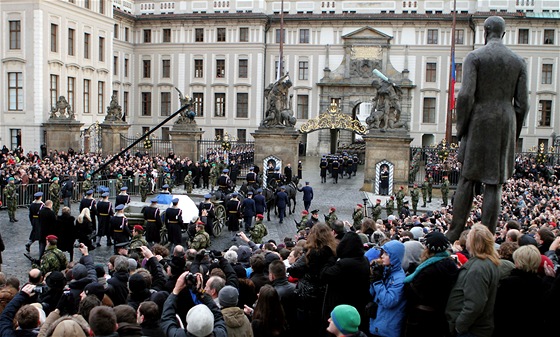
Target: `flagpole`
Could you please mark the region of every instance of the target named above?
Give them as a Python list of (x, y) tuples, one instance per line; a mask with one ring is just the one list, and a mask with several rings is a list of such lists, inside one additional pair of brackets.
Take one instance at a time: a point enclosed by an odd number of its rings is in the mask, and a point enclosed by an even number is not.
[(284, 1), (282, 0), (281, 3), (280, 24), (280, 36), (279, 57), (279, 65), (278, 69), (277, 80), (279, 80), (283, 74), (283, 52), (284, 32), (284, 18), (283, 14), (284, 10)]
[(445, 139), (448, 145), (452, 140), (452, 114), (454, 106), (455, 95), (454, 90), (455, 83), (454, 76), (455, 69), (454, 65), (455, 55), (455, 41), (456, 19), (456, 0), (453, 0), (453, 16), (451, 38), (451, 57), (449, 77), (448, 84), (448, 105), (446, 117), (446, 128)]

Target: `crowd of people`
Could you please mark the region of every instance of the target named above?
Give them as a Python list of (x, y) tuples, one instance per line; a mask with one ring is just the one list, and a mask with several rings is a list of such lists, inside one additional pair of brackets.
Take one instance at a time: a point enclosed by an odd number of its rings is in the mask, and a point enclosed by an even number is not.
[[(372, 218), (363, 216), (363, 205), (357, 205), (353, 220), (338, 217), (334, 206), (322, 222), (316, 210), (304, 213), (297, 232), (278, 243), (262, 234), (251, 236), (239, 231), (240, 242), (223, 251), (208, 250), (209, 236), (203, 234), (208, 223), (210, 195), (200, 205), (200, 217), (189, 221), (195, 225), (195, 235), (187, 242), (171, 238), (168, 247), (158, 244), (160, 230), (155, 209), (146, 219), (147, 228), (135, 225), (124, 238), (108, 237), (107, 243), (116, 246), (108, 265), (94, 264), (90, 254), (106, 233), (106, 223), (99, 217), (110, 213), (98, 209), (91, 215), (91, 194), (87, 191), (77, 220), (64, 207), (52, 229), (38, 230), (43, 241), (42, 254), (28, 274), (23, 286), (17, 278), (0, 273), (0, 336), (276, 336), (523, 336), (544, 333), (560, 312), (556, 304), (560, 299), (560, 233), (557, 225), (560, 214), (560, 188), (556, 183), (558, 168), (541, 169), (530, 160), (518, 161), (515, 175), (503, 186), (502, 209), (497, 231), (492, 233), (480, 223), (482, 195), (477, 195), (466, 228), (458, 241), (449, 242), (445, 235), (453, 216), (453, 204), (420, 214), (412, 214), (398, 209)], [(58, 165), (59, 170), (49, 177), (71, 172), (62, 158), (83, 159), (85, 172), (96, 165), (95, 156), (63, 153), (41, 158), (32, 155), (19, 158), (20, 167), (30, 168), (25, 163), (34, 163), (47, 174)], [(142, 163), (163, 168), (176, 160), (172, 157), (147, 158), (129, 155), (121, 164), (143, 172)], [(74, 239), (69, 242), (64, 236), (80, 223), (79, 262), (62, 252), (73, 252)], [(114, 206), (115, 230), (129, 231), (119, 203)], [(17, 170), (9, 171), (18, 162), (8, 153), (2, 167), (14, 177)], [(245, 224), (247, 232), (263, 222), (263, 214), (255, 214), (256, 226)], [(523, 317), (528, 324), (511, 323), (511, 317)], [(97, 227), (97, 242), (85, 234)], [(48, 213), (53, 204), (46, 201), (40, 211)], [(127, 172), (115, 164), (112, 172)], [(39, 191), (32, 196), (40, 202), (42, 196)], [(519, 297), (520, 288), (531, 292)], [(119, 194), (126, 196), (126, 186)], [(174, 221), (173, 212), (167, 220)]]

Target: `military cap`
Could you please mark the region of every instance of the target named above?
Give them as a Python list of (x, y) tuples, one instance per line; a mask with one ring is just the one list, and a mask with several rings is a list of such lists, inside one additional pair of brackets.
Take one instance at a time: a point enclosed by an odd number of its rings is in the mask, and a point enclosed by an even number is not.
[(87, 173), (86, 178), (91, 178), (91, 176), (92, 175), (88, 174)]
[(118, 178), (122, 177), (122, 174), (118, 174), (117, 177), (120, 177)]
[(258, 214), (255, 216), (259, 219), (264, 219), (264, 218), (263, 214)]
[(158, 203), (158, 199), (157, 198), (153, 198), (149, 201), (151, 201), (151, 203)]
[(210, 193), (204, 195), (205, 200), (206, 199), (211, 199), (212, 198), (212, 194), (208, 194)]
[(60, 179), (58, 177), (54, 177), (53, 179), (52, 177), (52, 181), (57, 181)]
[(120, 248), (128, 249), (128, 247), (130, 243), (131, 242), (125, 241), (127, 242), (123, 242), (115, 244), (115, 247)]
[(104, 192), (102, 195), (102, 197), (107, 197), (111, 194), (108, 192)]
[(232, 195), (232, 197), (237, 197), (238, 195), (238, 193), (237, 192), (233, 192)]
[(53, 234), (46, 236), (46, 240), (49, 241), (54, 240), (58, 240), (58, 237), (55, 235), (51, 235)]
[(223, 169), (222, 173), (223, 172), (224, 173), (228, 173), (229, 171), (229, 169)]
[(254, 192), (251, 191), (247, 192), (247, 195), (253, 195), (253, 193)]
[(287, 188), (284, 186), (279, 187), (282, 189), (280, 190), (284, 190)]
[(311, 214), (318, 214), (319, 212), (319, 210), (317, 209), (313, 210), (312, 209)]
[(306, 210), (304, 210), (300, 213), (303, 215), (307, 215), (310, 213)]
[(127, 186), (123, 186), (123, 188), (122, 186), (120, 190), (123, 191), (127, 191), (128, 189), (128, 187)]
[(164, 189), (168, 189), (169, 187), (169, 185), (167, 184), (165, 184), (161, 187)]
[(12, 177), (8, 178), (8, 181), (12, 181), (16, 180)]
[(175, 204), (179, 202), (179, 199), (178, 198), (174, 198), (173, 200), (172, 198), (172, 203), (174, 203)]
[(362, 208), (363, 208), (363, 205), (361, 204), (357, 204), (357, 207)]
[(196, 225), (204, 225), (206, 224), (202, 221), (198, 220), (196, 223)]
[(379, 203), (381, 202), (381, 199), (376, 199), (376, 202)]
[(88, 190), (87, 192), (86, 190), (86, 195), (92, 195), (94, 191), (92, 190)]
[(330, 212), (332, 212), (336, 211), (336, 209), (334, 206), (330, 208)]
[(252, 166), (248, 169), (251, 171), (255, 170), (254, 169), (254, 167)]
[(43, 196), (43, 192), (36, 192), (34, 195), (35, 198), (38, 198)]
[(144, 228), (140, 225), (134, 225), (133, 229), (137, 231), (144, 231)]
[(123, 210), (125, 206), (124, 204), (120, 204), (116, 206), (115, 209), (115, 210), (120, 211), (118, 210)]
[(262, 193), (263, 192), (262, 188), (258, 188), (260, 189), (257, 189), (257, 193)]

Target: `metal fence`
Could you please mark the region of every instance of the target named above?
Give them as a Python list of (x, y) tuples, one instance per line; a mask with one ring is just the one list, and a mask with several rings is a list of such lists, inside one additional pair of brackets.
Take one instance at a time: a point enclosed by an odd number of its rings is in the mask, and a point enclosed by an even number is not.
[[(162, 155), (167, 156), (169, 152), (173, 151), (173, 145), (171, 140), (165, 140), (154, 138), (146, 138), (145, 140), (137, 144), (131, 149), (131, 153), (137, 153), (139, 152), (144, 154), (146, 153), (151, 156)], [(135, 142), (139, 138), (130, 138), (121, 134), (120, 139), (120, 147), (125, 148)], [(145, 146), (147, 145), (147, 141), (149, 141), (151, 147)]]
[(224, 149), (222, 142), (217, 140), (198, 140), (198, 152), (200, 156), (200, 161), (204, 161), (213, 162), (217, 160), (223, 161), (228, 165), (233, 159), (241, 168), (240, 176), (245, 176), (249, 171), (249, 167), (254, 166), (254, 141), (248, 141), (243, 142), (239, 141), (230, 141), (230, 150)]

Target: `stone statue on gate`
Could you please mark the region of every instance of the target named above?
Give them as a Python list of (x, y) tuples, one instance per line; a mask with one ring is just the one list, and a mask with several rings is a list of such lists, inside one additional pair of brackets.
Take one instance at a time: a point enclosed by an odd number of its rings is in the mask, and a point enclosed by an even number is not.
[(383, 132), (389, 129), (407, 128), (407, 124), (401, 121), (401, 103), (402, 91), (400, 87), (382, 75), (381, 80), (376, 79), (371, 83), (375, 91), (372, 101), (372, 108), (370, 114), (366, 120), (369, 129), (379, 129)]
[(288, 95), (289, 88), (293, 85), (288, 74), (286, 74), (277, 81), (269, 85), (264, 91), (267, 102), (266, 116), (261, 123), (261, 126), (268, 128), (273, 127), (293, 127), (297, 121), (293, 114), (293, 110), (291, 108), (291, 96)]
[(107, 108), (107, 115), (105, 119), (107, 121), (122, 121), (123, 114), (122, 113), (122, 107), (118, 104), (117, 95), (112, 95), (111, 98), (110, 104)]
[(195, 116), (196, 118), (196, 111), (192, 110), (193, 106), (193, 102), (192, 98), (188, 96), (184, 96), (179, 89), (175, 87), (175, 88), (179, 94), (180, 104), (181, 107), (187, 106), (180, 114), (179, 118), (176, 120), (175, 124), (196, 124)]
[(65, 97), (66, 96), (59, 96), (59, 98), (56, 103), (54, 107), (51, 108), (50, 120), (51, 119), (75, 119), (75, 116), (71, 106), (67, 101)]

